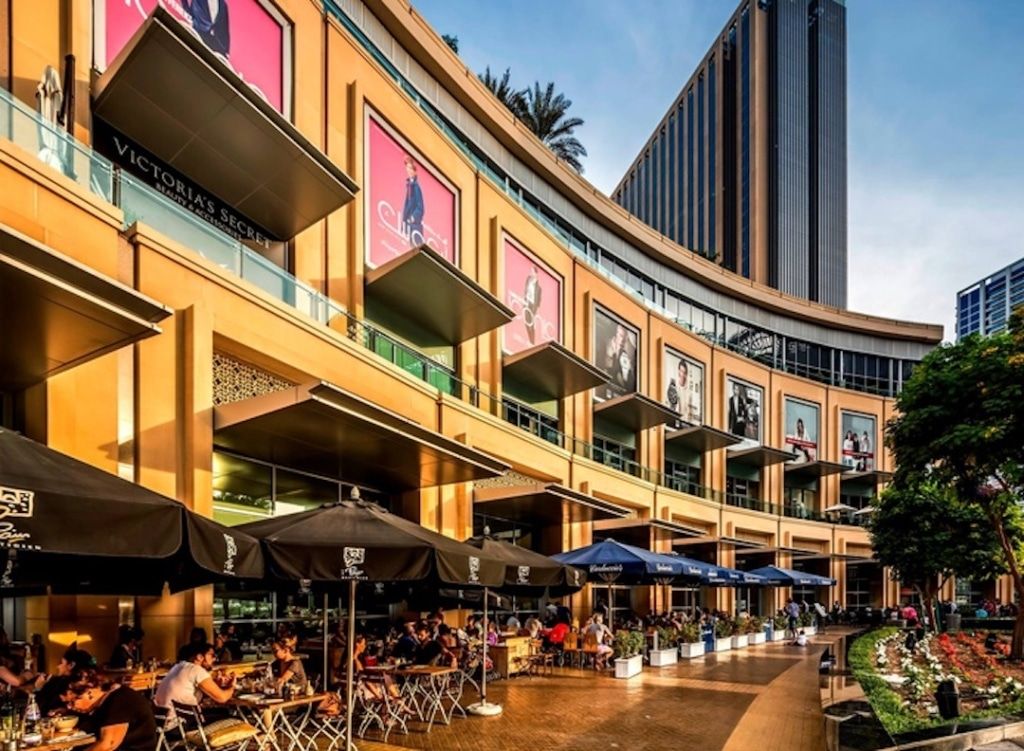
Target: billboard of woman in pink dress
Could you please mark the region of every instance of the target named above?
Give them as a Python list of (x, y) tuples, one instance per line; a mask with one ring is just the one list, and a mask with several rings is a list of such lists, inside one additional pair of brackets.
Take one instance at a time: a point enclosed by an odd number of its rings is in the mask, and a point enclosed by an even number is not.
[(235, 72), (276, 109), (287, 116), (290, 110), (290, 26), (280, 12), (267, 0), (97, 0), (97, 47), (103, 52), (99, 56), (104, 67), (109, 66), (138, 29), (158, 5), (162, 7), (206, 44), (213, 51), (225, 59)]
[(507, 354), (514, 354), (545, 342), (552, 341), (561, 342), (561, 278), (540, 261), (505, 237), (504, 244), (504, 301), (516, 314), (515, 319), (503, 327), (503, 351)]
[(368, 266), (377, 267), (421, 245), (426, 245), (453, 264), (457, 265), (457, 191), (434, 171), (393, 131), (372, 115), (367, 118), (367, 153), (366, 157)]

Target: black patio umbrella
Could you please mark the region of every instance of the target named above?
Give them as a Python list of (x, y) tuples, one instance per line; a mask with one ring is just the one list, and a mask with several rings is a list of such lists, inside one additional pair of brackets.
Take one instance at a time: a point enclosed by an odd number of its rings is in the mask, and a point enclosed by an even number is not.
[(355, 638), (355, 604), (357, 583), (361, 581), (395, 583), (419, 581), (458, 587), (499, 587), (504, 580), (505, 568), (500, 561), (487, 557), (478, 549), (424, 528), (416, 523), (391, 513), (377, 504), (360, 500), (354, 488), (353, 499), (324, 505), (315, 509), (245, 524), (239, 529), (262, 540), (270, 576), (286, 580), (307, 579), (314, 585), (347, 582), (349, 593), (348, 645), (349, 651), (346, 681), (346, 742), (351, 743), (353, 696), (352, 650)]
[[(581, 590), (587, 579), (582, 570), (523, 547), (484, 535), (471, 538), (466, 541), (486, 555), (501, 561), (505, 564), (505, 580), (499, 591), (506, 594), (541, 595), (546, 591), (556, 595), (572, 593)], [(488, 703), (486, 697), (486, 671), (484, 669), (480, 689), (480, 702), (469, 708), (477, 714), (492, 715), (500, 713), (500, 706)], [(486, 666), (487, 652), (486, 633), (483, 642), (483, 662)], [(486, 623), (488, 615), (485, 587), (483, 614)]]
[(175, 592), (219, 580), (256, 579), (263, 577), (263, 560), (258, 540), (190, 511), (182, 504), (5, 429), (0, 431), (0, 590), (50, 589), (55, 592), (106, 593), (159, 593), (166, 581)]

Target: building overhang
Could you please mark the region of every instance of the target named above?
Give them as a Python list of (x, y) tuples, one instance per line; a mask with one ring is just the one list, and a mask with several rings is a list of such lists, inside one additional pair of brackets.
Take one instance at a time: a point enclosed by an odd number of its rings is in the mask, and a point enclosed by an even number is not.
[(251, 458), (389, 492), (397, 492), (499, 476), (509, 469), (508, 465), (492, 457), (373, 404), (330, 383), (316, 382), (216, 407), (214, 411), (214, 445)]
[(843, 464), (819, 460), (797, 463), (787, 463), (785, 466), (785, 473), (786, 477), (795, 477), (805, 479), (820, 479), (827, 476), (835, 474), (842, 474), (848, 471), (849, 467)]
[(524, 384), (546, 397), (560, 399), (588, 390), (607, 382), (606, 377), (596, 367), (558, 343), (551, 341), (503, 358), (503, 376)]
[(467, 275), (427, 246), (421, 245), (366, 273), (366, 293), (368, 302), (403, 315), (436, 340), (418, 342), (423, 345), (440, 344), (457, 344), (493, 330), (513, 320), (515, 313)]
[(707, 425), (693, 425), (669, 432), (665, 435), (665, 443), (675, 446), (680, 446), (699, 453), (703, 453), (731, 446), (741, 442), (741, 439), (729, 433)]
[(0, 342), (0, 390), (17, 390), (39, 382), (54, 374), (160, 332), (158, 323), (172, 313), (169, 309), (122, 284), (106, 277), (5, 225), (0, 224)]
[(477, 488), (474, 492), (474, 512), (517, 522), (540, 523), (547, 525), (586, 522), (605, 519), (616, 519), (628, 516), (633, 512), (629, 508), (553, 483), (507, 487)]
[(853, 485), (876, 486), (881, 483), (889, 483), (893, 478), (893, 473), (879, 470), (870, 470), (872, 471), (846, 472), (841, 478), (841, 482), (844, 484), (848, 483)]
[(705, 531), (668, 520), (654, 519), (623, 518), (595, 521), (593, 531), (594, 538), (611, 539), (637, 547), (648, 549), (657, 542), (670, 542), (678, 538), (692, 538), (704, 536)]
[(760, 468), (791, 461), (795, 458), (795, 454), (771, 447), (762, 445), (744, 449), (730, 450), (727, 454), (727, 461)]
[(679, 415), (669, 408), (639, 393), (633, 392), (594, 404), (594, 417), (605, 419), (636, 432), (678, 420)]
[(93, 83), (93, 113), (239, 212), (285, 241), (353, 199), (359, 186), (300, 133), (298, 129), (250, 87), (196, 36), (159, 5), (109, 66)]

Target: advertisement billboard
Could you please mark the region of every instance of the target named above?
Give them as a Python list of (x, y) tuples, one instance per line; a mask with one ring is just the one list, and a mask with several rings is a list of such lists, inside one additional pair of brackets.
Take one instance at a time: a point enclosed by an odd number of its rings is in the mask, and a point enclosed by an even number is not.
[(112, 62), (155, 8), (160, 5), (228, 63), (237, 74), (272, 106), (286, 116), (290, 116), (291, 82), (291, 29), (286, 19), (271, 3), (264, 0), (96, 0), (96, 63), (104, 69)]
[(784, 440), (785, 448), (796, 455), (795, 463), (813, 462), (818, 459), (819, 416), (820, 410), (817, 404), (789, 397), (786, 397), (784, 403), (785, 436)]
[(549, 341), (561, 342), (562, 281), (560, 277), (535, 257), (506, 237), (503, 242), (504, 262), (504, 303), (515, 312), (515, 319), (503, 327), (503, 351), (507, 354), (514, 354)]
[(597, 399), (611, 398), (636, 391), (638, 382), (638, 364), (640, 340), (639, 330), (595, 304), (594, 309), (594, 365), (610, 379), (607, 385), (595, 389), (595, 395)]
[(745, 440), (735, 448), (743, 448), (756, 446), (762, 444), (762, 420), (764, 400), (764, 390), (759, 387), (731, 376), (726, 376), (726, 387), (729, 397), (726, 403), (726, 421), (728, 432)]
[(841, 462), (855, 471), (871, 471), (875, 469), (876, 419), (873, 415), (842, 411), (841, 415), (840, 428)]
[(368, 113), (367, 124), (366, 184), (367, 188), (367, 266), (374, 268), (404, 254), (413, 248), (425, 244), (452, 264), (457, 266), (457, 240), (458, 192), (451, 184), (435, 171), (397, 134), (376, 117)]
[(663, 362), (663, 377), (664, 403), (680, 415), (683, 420), (694, 425), (703, 424), (703, 414), (704, 394), (703, 385), (704, 368), (700, 363), (665, 346)]

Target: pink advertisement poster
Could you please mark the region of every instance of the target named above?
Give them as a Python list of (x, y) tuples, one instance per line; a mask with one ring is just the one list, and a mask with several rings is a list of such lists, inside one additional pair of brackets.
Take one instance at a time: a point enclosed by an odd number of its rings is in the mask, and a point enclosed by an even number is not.
[(392, 135), (374, 118), (370, 117), (367, 124), (368, 132), (367, 178), (368, 186), (368, 266), (376, 267), (404, 254), (413, 248), (425, 244), (456, 266), (456, 223), (457, 203), (456, 192)]
[(110, 64), (158, 4), (205, 42), (209, 48), (227, 60), (236, 73), (278, 110), (285, 112), (285, 67), (286, 49), (285, 22), (270, 5), (258, 0), (96, 0), (103, 3), (105, 16), (104, 67)]
[(549, 341), (561, 341), (561, 279), (546, 266), (506, 238), (504, 244), (504, 276), (505, 288), (504, 301), (516, 314), (515, 319), (503, 327), (503, 351), (507, 354), (514, 354)]

